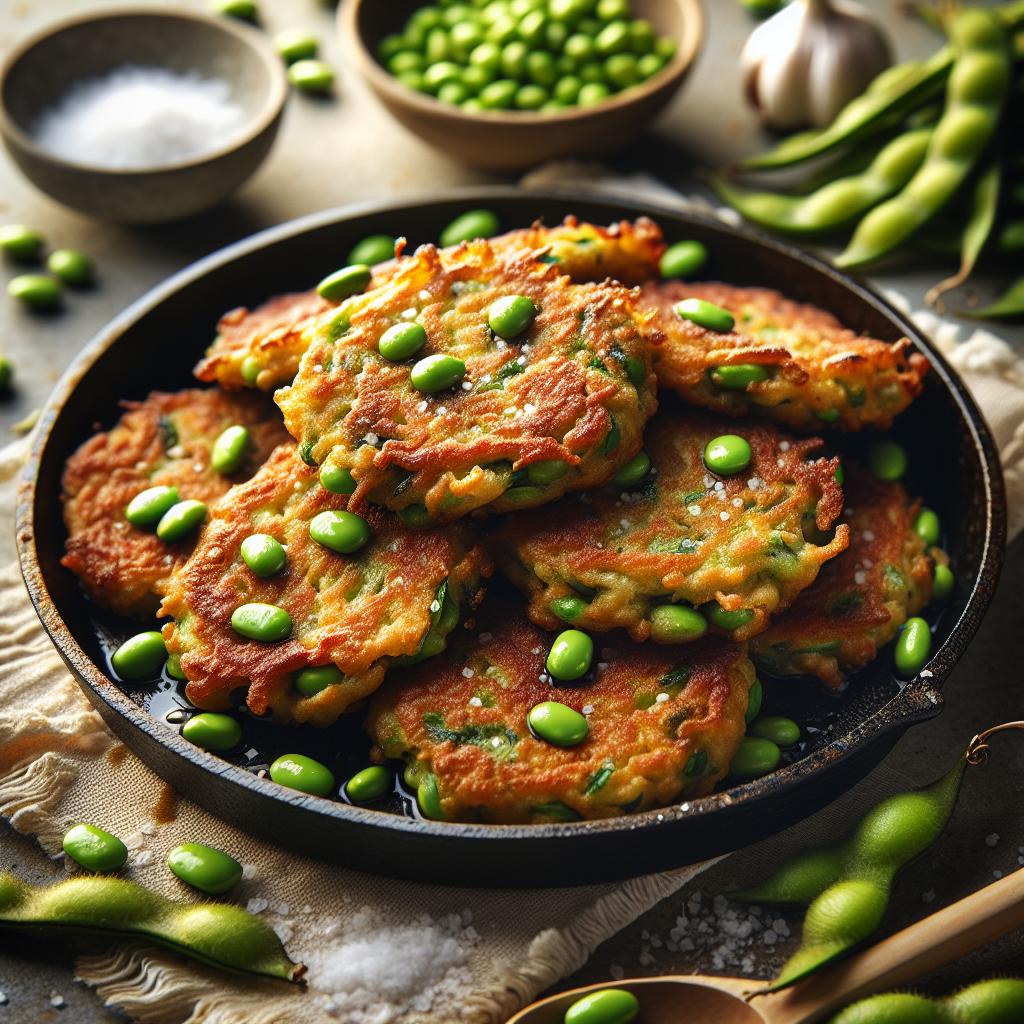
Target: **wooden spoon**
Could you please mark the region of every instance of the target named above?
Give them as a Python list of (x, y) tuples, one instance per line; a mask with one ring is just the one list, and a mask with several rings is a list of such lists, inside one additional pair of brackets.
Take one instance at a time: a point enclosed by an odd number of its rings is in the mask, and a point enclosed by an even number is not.
[(899, 986), (944, 965), (1024, 925), (1024, 870), (1019, 870), (869, 948), (838, 963), (785, 990), (773, 993), (750, 979), (696, 975), (633, 979), (594, 985), (565, 992), (533, 1004), (510, 1019), (507, 1024), (563, 1024), (564, 1013), (582, 995), (608, 987), (624, 988), (636, 994), (642, 1010), (635, 1024), (677, 1024), (684, 1019), (690, 1024), (812, 1024), (860, 997)]

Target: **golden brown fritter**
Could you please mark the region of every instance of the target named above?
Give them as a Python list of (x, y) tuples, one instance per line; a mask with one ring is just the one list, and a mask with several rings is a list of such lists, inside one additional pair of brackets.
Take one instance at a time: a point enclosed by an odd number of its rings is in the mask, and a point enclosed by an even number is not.
[[(640, 304), (659, 313), (659, 334), (653, 339), (655, 368), (660, 386), (676, 390), (687, 402), (732, 415), (763, 414), (799, 430), (816, 431), (826, 426), (855, 431), (866, 425), (884, 429), (921, 391), (928, 364), (905, 337), (894, 344), (854, 334), (823, 309), (791, 301), (775, 291), (761, 288), (740, 288), (721, 283), (673, 282), (646, 284)], [(735, 317), (736, 326), (732, 332), (715, 332), (677, 316), (674, 307), (680, 300), (693, 297), (727, 308)], [(763, 366), (769, 376), (736, 391), (722, 385), (715, 369), (738, 364)]]
[[(499, 259), (489, 242), (465, 244), (446, 257), (427, 245), (402, 264), (389, 283), (357, 299), (346, 315), (350, 324), (338, 338), (322, 332), (306, 353), (294, 383), (274, 396), (306, 462), (317, 465), (327, 460), (350, 470), (358, 485), (351, 501), (355, 509), (370, 501), (393, 508), (411, 525), (450, 520), (484, 507), (501, 512), (546, 503), (566, 492), (600, 486), (640, 448), (643, 426), (656, 407), (653, 376), (632, 292), (613, 284), (574, 285), (553, 266), (536, 261), (529, 253)], [(465, 361), (465, 380), (446, 391), (427, 395), (412, 386), (411, 369), (416, 360), (435, 354), (448, 354)], [(540, 311), (523, 333), (507, 341), (497, 337), (488, 326), (488, 308), (501, 297), (526, 295)], [(377, 349), (379, 337), (395, 323), (416, 321), (424, 328), (428, 341), (413, 358), (397, 363), (383, 358)]]
[[(214, 507), (191, 558), (174, 574), (159, 613), (175, 619), (163, 629), (169, 652), (180, 655), (181, 668), (189, 680), (186, 695), (197, 706), (212, 709), (226, 707), (230, 690), (247, 686), (247, 705), (258, 715), (271, 709), (282, 719), (326, 725), (378, 687), (392, 659), (434, 653), (444, 648), (444, 635), (456, 625), (460, 610), (476, 601), (481, 576), (490, 572), (487, 560), (471, 534), (460, 526), (412, 533), (385, 511), (373, 508), (364, 514), (372, 532), (368, 544), (352, 554), (338, 554), (310, 537), (310, 521), (322, 511), (345, 509), (346, 499), (325, 490), (289, 444), (279, 447), (254, 478), (235, 488)], [(230, 619), (237, 606), (260, 602), (286, 609), (294, 623), (290, 638), (276, 644), (247, 640), (234, 632)], [(240, 546), (248, 536), (259, 533), (274, 536), (287, 550), (287, 564), (279, 574), (261, 580), (241, 559)], [(306, 668), (334, 663), (345, 677), (313, 696), (303, 696), (292, 687), (292, 675)]]
[[(276, 446), (289, 438), (271, 401), (262, 395), (230, 395), (214, 390), (191, 389), (171, 394), (154, 392), (143, 402), (123, 402), (125, 413), (112, 429), (98, 434), (82, 445), (66, 464), (63, 480), (64, 519), (69, 535), (62, 564), (76, 574), (98, 602), (124, 614), (152, 614), (172, 570), (188, 555), (195, 538), (168, 545), (151, 532), (131, 525), (124, 516), (125, 507), (140, 491), (155, 485), (177, 486), (180, 498), (212, 502), (256, 470)], [(224, 477), (209, 465), (212, 444), (223, 430), (236, 423), (248, 427), (251, 438), (244, 463), (237, 473)]]
[[(637, 641), (651, 637), (651, 612), (668, 602), (690, 604), (724, 621), (720, 611), (730, 612), (732, 637), (741, 641), (765, 629), (770, 615), (782, 609), (814, 581), (822, 564), (846, 548), (848, 527), (836, 524), (842, 509), (842, 492), (835, 478), (838, 459), (809, 458), (822, 445), (819, 438), (793, 440), (765, 421), (732, 421), (674, 409), (660, 413), (649, 426), (644, 443), (655, 471), (629, 492), (610, 486), (596, 493), (569, 498), (554, 507), (509, 517), (494, 540), (495, 557), (508, 576), (529, 596), (529, 618), (547, 629), (558, 629), (565, 618), (580, 629), (603, 631), (624, 626)], [(751, 444), (752, 458), (747, 470), (722, 478), (707, 469), (702, 457), (707, 442), (726, 432), (739, 434)], [(563, 599), (575, 597), (577, 608), (570, 616), (555, 614)], [(836, 527), (830, 540), (819, 535)]]
[(850, 530), (849, 548), (825, 566), (815, 582), (797, 598), (793, 605), (750, 644), (752, 655), (761, 668), (774, 675), (813, 675), (832, 687), (840, 687), (845, 671), (860, 668), (874, 659), (879, 649), (895, 637), (901, 625), (929, 602), (933, 581), (933, 557), (945, 561), (945, 554), (933, 548), (930, 559), (923, 541), (912, 527), (921, 502), (910, 499), (901, 484), (882, 482), (863, 470), (847, 463), (845, 489), (848, 506), (842, 515)]
[[(449, 654), (391, 678), (372, 700), (367, 723), (379, 757), (404, 759), (409, 786), (435, 786), (445, 820), (515, 823), (601, 818), (663, 806), (677, 799), (704, 796), (724, 774), (743, 735), (748, 693), (755, 677), (743, 645), (716, 638), (677, 648), (634, 644), (619, 636), (600, 652), (600, 660), (591, 676), (571, 686), (554, 686), (543, 670), (550, 638), (526, 621), (515, 601), (489, 603), (481, 612), (481, 632), (454, 640)], [(587, 716), (590, 732), (581, 744), (563, 749), (533, 736), (526, 721), (531, 708), (544, 701), (558, 701)]]
[[(270, 391), (291, 381), (324, 313), (334, 308), (314, 291), (277, 297), (251, 311), (241, 307), (226, 314), (220, 322), (216, 339), (196, 368), (196, 376), (228, 388), (255, 387)], [(549, 229), (538, 222), (529, 228), (512, 231), (491, 240), (490, 245), (500, 255), (529, 254), (538, 261), (556, 264), (559, 270), (576, 282), (599, 281), (609, 277), (633, 286), (656, 274), (664, 245), (659, 227), (646, 217), (633, 222), (624, 221), (606, 228), (568, 217), (562, 224)], [(375, 266), (371, 288), (387, 283), (400, 265), (396, 260)], [(399, 239), (398, 254), (404, 249), (404, 239)], [(457, 247), (440, 251), (444, 255), (453, 252)]]

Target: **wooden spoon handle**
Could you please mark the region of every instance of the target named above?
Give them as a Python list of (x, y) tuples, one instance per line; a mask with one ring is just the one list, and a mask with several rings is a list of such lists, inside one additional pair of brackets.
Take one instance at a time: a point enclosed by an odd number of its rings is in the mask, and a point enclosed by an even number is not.
[(943, 909), (866, 950), (824, 970), (790, 989), (755, 998), (753, 1004), (770, 1024), (810, 1024), (842, 1006), (863, 996), (896, 987), (928, 973), (1024, 925), (1024, 870), (1017, 870), (1006, 877)]

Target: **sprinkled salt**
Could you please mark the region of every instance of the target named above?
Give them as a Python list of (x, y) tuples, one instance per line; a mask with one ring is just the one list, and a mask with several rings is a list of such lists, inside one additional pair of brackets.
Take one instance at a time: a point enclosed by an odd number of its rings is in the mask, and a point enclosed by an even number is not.
[(469, 698), (468, 704), (473, 707), (482, 707), (483, 703), (482, 699), (478, 696), (473, 696)]
[(259, 914), (266, 910), (269, 906), (269, 901), (263, 898), (253, 897), (248, 902), (246, 908), (251, 914)]
[(585, 704), (581, 709), (581, 713), (586, 716), (592, 714), (594, 710), (594, 706), (591, 704)]
[(663, 703), (667, 702), (671, 698), (667, 692), (659, 692), (655, 698), (657, 703)]
[(719, 517), (722, 522), (726, 522), (730, 519), (730, 515), (727, 511), (723, 511), (719, 513)]
[(485, 644), (489, 642), (493, 639), (493, 634), (489, 632), (481, 632), (478, 639), (481, 644)]
[(996, 833), (992, 833), (985, 837), (985, 842), (987, 846), (991, 847), (995, 847), (999, 843), (1000, 839), (1000, 835)]
[(227, 81), (152, 67), (124, 66), (104, 76), (78, 84), (55, 106), (43, 114), (36, 127), (35, 139), (45, 150), (71, 161), (118, 169), (152, 168), (186, 161), (216, 150), (239, 134), (245, 123), (244, 110), (232, 99)]
[(779, 443), (779, 450), (783, 452), (790, 450), (791, 445), (789, 441), (784, 440)]
[(470, 667), (467, 666), (462, 669), (462, 674), (464, 678), (471, 678), (475, 675), (475, 671)]
[(51, 992), (49, 1001), (51, 1006), (57, 1009), (65, 1008), (66, 1002), (63, 996), (55, 991)]
[(692, 504), (688, 506), (687, 510), (690, 515), (697, 516), (701, 515), (701, 506), (697, 504)]
[(2, 991), (0, 991), (0, 1005), (6, 1005), (8, 1002), (8, 998), (6, 994)]
[(866, 582), (867, 576), (866, 572), (862, 570), (857, 570), (854, 575), (854, 580), (857, 585), (862, 585)]

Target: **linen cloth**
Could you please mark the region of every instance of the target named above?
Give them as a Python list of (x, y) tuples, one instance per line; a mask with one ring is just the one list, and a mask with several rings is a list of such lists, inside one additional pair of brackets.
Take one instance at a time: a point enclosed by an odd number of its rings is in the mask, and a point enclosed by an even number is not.
[[(408, 939), (444, 931), (457, 947), (444, 968), (425, 966), (417, 1009), (401, 1012), (389, 1003), (387, 986), (379, 990), (377, 1024), (427, 1024), (462, 1021), (472, 1024), (497, 1024), (549, 986), (581, 965), (596, 946), (686, 883), (707, 865), (607, 885), (547, 891), (478, 890), (428, 886), (371, 876), (299, 857), (232, 828), (176, 795), (106, 729), (55, 652), (34, 615), (14, 560), (13, 537), (1, 536), (0, 545), (0, 629), (0, 812), (18, 831), (35, 837), (46, 852), (59, 857), (62, 832), (76, 820), (94, 821), (125, 839), (131, 851), (126, 875), (170, 897), (192, 899), (164, 866), (166, 852), (181, 841), (206, 841), (231, 853), (247, 867), (243, 881), (230, 898), (267, 916), (294, 958), (311, 964), (308, 989), (236, 977), (210, 970), (148, 945), (129, 944), (107, 949), (93, 945), (77, 961), (77, 974), (132, 1020), (154, 1024), (266, 1024), (372, 1019), (339, 1000), (322, 952), (345, 950), (352, 935), (372, 947), (374, 934)], [(912, 315), (960, 371), (989, 418), (1003, 459), (1009, 496), (1011, 537), (1024, 526), (1024, 358), (988, 329), (967, 332), (927, 311)], [(556, 167), (531, 176), (524, 185), (584, 179), (589, 186), (683, 200), (647, 179), (606, 181), (601, 167)], [(0, 451), (0, 522), (12, 523), (17, 476), (28, 444), (24, 440)], [(393, 958), (405, 963), (415, 952), (395, 944)], [(415, 932), (427, 922), (435, 931)]]

